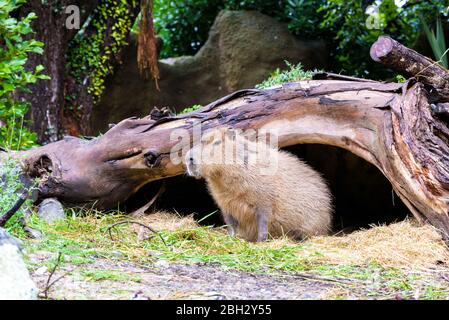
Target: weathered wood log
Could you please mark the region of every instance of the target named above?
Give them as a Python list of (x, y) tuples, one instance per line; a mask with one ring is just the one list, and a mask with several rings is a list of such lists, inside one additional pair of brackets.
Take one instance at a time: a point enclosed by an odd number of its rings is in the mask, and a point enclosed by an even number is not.
[[(39, 187), (40, 198), (55, 197), (67, 203), (95, 205), (100, 208), (110, 208), (125, 200), (142, 186), (149, 182), (184, 173), (181, 165), (174, 165), (170, 160), (170, 151), (178, 141), (169, 139), (174, 130), (181, 128), (191, 131), (195, 123), (201, 123), (204, 130), (214, 127), (227, 126), (244, 129), (251, 128), (279, 128), (279, 145), (284, 146), (300, 143), (325, 143), (349, 148), (350, 144), (355, 152), (374, 163), (374, 158), (362, 147), (375, 138), (370, 136), (374, 126), (368, 121), (381, 121), (376, 118), (395, 97), (401, 85), (391, 84), (339, 81), (306, 81), (266, 90), (246, 90), (237, 92), (195, 112), (178, 117), (167, 117), (156, 120), (149, 118), (124, 120), (98, 138), (91, 140), (67, 137), (60, 141), (32, 150), (20, 154), (26, 171), (34, 177), (44, 178)], [(361, 129), (360, 136), (354, 144), (351, 137), (357, 135), (355, 130), (359, 125)], [(369, 118), (371, 112), (376, 116), (373, 120)]]
[(155, 120), (149, 118), (124, 120), (100, 137), (89, 141), (70, 137), (58, 142), (20, 154), (25, 170), (33, 176), (43, 178), (39, 188), (40, 198), (55, 197), (68, 203), (95, 205), (100, 208), (110, 208), (125, 200), (146, 183), (171, 176), (182, 174), (184, 170), (181, 164), (173, 164), (170, 160), (171, 150), (179, 141), (170, 137), (173, 131), (182, 128), (191, 132), (195, 123), (201, 123), (203, 129), (228, 126), (235, 128), (276, 130), (281, 147), (303, 143), (317, 143), (337, 146), (348, 150), (377, 166), (392, 184), (395, 191), (419, 221), (428, 221), (442, 230), (447, 239), (449, 234), (448, 200), (449, 192), (449, 129), (437, 119), (433, 119), (423, 86), (419, 82), (402, 94), (403, 84), (371, 82), (313, 80), (287, 84), (280, 87), (263, 90), (246, 90), (237, 92), (197, 111), (183, 116), (162, 118)]
[[(400, 72), (407, 77), (413, 77), (422, 83), (431, 86), (440, 101), (449, 101), (449, 72), (439, 64), (411, 49), (404, 46), (398, 42), (386, 36), (381, 36), (372, 46), (370, 50), (370, 55), (372, 59)], [(429, 94), (435, 94), (431, 90)]]
[[(445, 239), (449, 241), (449, 130), (446, 123), (435, 115), (435, 108), (429, 100), (429, 90), (438, 90), (438, 95), (444, 103), (447, 85), (437, 79), (421, 78), (425, 71), (422, 66), (405, 69), (421, 81), (413, 84), (384, 83), (348, 78), (333, 74), (320, 74), (321, 79), (331, 78), (336, 80), (318, 80), (302, 81), (262, 90), (249, 89), (236, 92), (192, 113), (175, 116), (160, 111), (141, 119), (133, 118), (122, 121), (102, 136), (91, 140), (68, 137), (60, 141), (32, 150), (15, 154), (21, 159), (25, 173), (40, 179), (39, 198), (55, 197), (66, 203), (78, 205), (91, 205), (100, 208), (115, 207), (149, 182), (184, 173), (183, 165), (170, 160), (175, 145), (188, 148), (192, 145), (190, 141), (180, 141), (172, 134), (178, 129), (185, 129), (191, 137), (194, 126), (201, 124), (203, 130), (221, 127), (229, 127), (241, 129), (260, 129), (277, 132), (280, 147), (305, 143), (316, 143), (336, 146), (346, 149), (376, 166), (392, 184), (393, 189), (420, 222), (429, 222), (440, 229)], [(392, 66), (399, 60), (398, 69), (407, 68), (401, 59), (397, 60), (397, 50), (405, 52), (393, 42), (391, 51), (374, 49), (376, 57), (389, 57), (389, 52), (393, 52), (392, 59), (382, 60)], [(417, 56), (411, 60), (412, 64), (423, 59)], [(426, 67), (430, 68), (435, 65), (431, 63)]]

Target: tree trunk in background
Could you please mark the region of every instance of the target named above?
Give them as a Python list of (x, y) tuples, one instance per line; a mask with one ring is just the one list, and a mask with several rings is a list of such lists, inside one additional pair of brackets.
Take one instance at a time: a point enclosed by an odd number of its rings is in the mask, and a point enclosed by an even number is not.
[(69, 39), (68, 30), (65, 26), (66, 15), (64, 14), (63, 7), (74, 2), (70, 0), (66, 0), (58, 1), (63, 9), (56, 10), (55, 1), (50, 1), (46, 4), (39, 0), (30, 0), (20, 8), (20, 15), (26, 15), (30, 12), (34, 12), (39, 17), (31, 24), (36, 34), (35, 38), (45, 44), (43, 55), (33, 54), (28, 58), (27, 66), (33, 69), (40, 64), (45, 67), (45, 73), (51, 77), (51, 80), (43, 81), (39, 81), (34, 85), (30, 86), (31, 93), (20, 93), (19, 97), (31, 103), (28, 115), (30, 121), (29, 125), (31, 130), (37, 133), (39, 143), (50, 142), (58, 140), (60, 129), (61, 131), (59, 120), (64, 102), (65, 55), (67, 48)]
[[(29, 128), (38, 134), (38, 143), (43, 144), (56, 141), (64, 135), (85, 135), (89, 130), (90, 116), (93, 105), (93, 98), (87, 91), (87, 85), (78, 83), (71, 75), (67, 68), (67, 55), (70, 42), (79, 30), (66, 28), (66, 20), (70, 15), (65, 13), (65, 8), (69, 5), (77, 5), (80, 9), (81, 16), (80, 27), (92, 15), (97, 5), (105, 0), (58, 0), (53, 1), (29, 0), (20, 9), (20, 15), (25, 15), (33, 11), (38, 17), (32, 24), (36, 40), (42, 41), (45, 45), (43, 55), (31, 54), (26, 66), (32, 68), (40, 64), (45, 67), (44, 73), (50, 76), (52, 80), (42, 80), (31, 86), (31, 93), (19, 93), (18, 97), (30, 102), (30, 109), (28, 113)], [(129, 14), (132, 20), (138, 13), (138, 5), (134, 7), (129, 5)], [(107, 44), (110, 40), (112, 32), (110, 29), (114, 23), (108, 23), (108, 29), (106, 37), (103, 42)], [(93, 27), (89, 24), (84, 32), (88, 34)], [(119, 61), (119, 54), (110, 57), (110, 58)], [(65, 99), (70, 95), (76, 98), (69, 101)], [(78, 110), (74, 110), (73, 106), (83, 106)], [(86, 74), (84, 78), (88, 80), (90, 75)]]

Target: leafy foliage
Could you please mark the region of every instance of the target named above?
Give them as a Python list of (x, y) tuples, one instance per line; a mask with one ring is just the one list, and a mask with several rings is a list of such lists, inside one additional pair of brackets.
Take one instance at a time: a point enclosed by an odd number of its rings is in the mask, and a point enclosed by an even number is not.
[(182, 110), (179, 114), (183, 114), (187, 113), (192, 112), (199, 109), (203, 107), (203, 106), (199, 104), (194, 104), (196, 105), (193, 105)]
[[(447, 8), (449, 4), (449, 0), (434, 0), (426, 1), (414, 0), (402, 1), (402, 6), (396, 5), (397, 0), (374, 0), (370, 1), (348, 0), (232, 0), (175, 0), (171, 1), (155, 0), (155, 25), (159, 35), (164, 41), (164, 47), (161, 53), (162, 57), (194, 54), (203, 45), (207, 38), (209, 29), (220, 9), (243, 10), (256, 10), (287, 23), (292, 33), (302, 38), (326, 40), (330, 49), (333, 64), (329, 66), (330, 70), (343, 73), (374, 78), (382, 78), (393, 75), (382, 67), (372, 63), (369, 57), (369, 49), (371, 45), (380, 35), (387, 34), (408, 46), (413, 45), (421, 31), (422, 25), (418, 16), (422, 15), (426, 21), (433, 21), (438, 14), (442, 15), (447, 18)], [(368, 15), (367, 10), (369, 5), (376, 5), (378, 12), (378, 24), (373, 28), (367, 28)]]
[[(93, 32), (86, 33), (87, 24), (84, 25), (72, 42), (71, 40), (68, 56), (68, 66), (72, 74), (81, 84), (87, 76), (89, 80), (88, 87), (88, 92), (93, 96), (95, 101), (99, 100), (105, 88), (105, 81), (107, 76), (113, 73), (114, 69), (111, 58), (117, 55), (123, 46), (127, 45), (126, 38), (134, 22), (129, 15), (129, 6), (133, 7), (137, 6), (137, 1), (115, 0), (101, 1), (95, 9), (92, 19)], [(107, 37), (109, 30), (112, 30), (109, 43), (104, 47), (104, 42)], [(109, 23), (114, 23), (110, 29)]]
[(427, 24), (423, 20), (423, 26), (427, 37), (433, 52), (437, 61), (439, 61), (441, 65), (447, 69), (448, 67), (447, 49), (443, 27), (441, 19), (438, 17), (436, 25), (436, 33), (433, 32)]
[[(336, 48), (334, 55), (336, 62), (334, 71), (374, 78), (381, 78), (391, 74), (386, 72), (382, 66), (372, 63), (369, 57), (369, 50), (372, 43), (381, 35), (386, 34), (408, 46), (412, 46), (416, 40), (421, 30), (419, 15), (423, 16), (427, 19), (435, 17), (438, 13), (446, 14), (446, 8), (449, 4), (449, 0), (437, 1), (426, 1), (410, 0), (400, 7), (396, 5), (394, 0), (385, 0), (369, 2), (336, 0), (328, 0), (323, 2), (317, 12), (324, 13), (324, 19), (320, 25), (321, 29), (326, 30), (329, 36), (327, 39), (331, 45), (331, 48)], [(370, 3), (377, 5), (379, 24), (373, 28), (368, 28), (366, 24), (368, 16), (367, 10)]]
[(290, 82), (311, 79), (313, 75), (318, 70), (312, 71), (304, 71), (302, 67), (301, 63), (294, 65), (286, 61), (285, 62), (289, 68), (289, 70), (281, 71), (279, 68), (275, 70), (269, 78), (260, 84), (256, 85), (256, 88), (261, 89), (279, 85)]
[(34, 145), (36, 140), (36, 135), (23, 128), (23, 118), (29, 107), (26, 102), (16, 100), (14, 94), (19, 90), (28, 91), (27, 86), (35, 83), (39, 79), (47, 79), (49, 78), (41, 73), (44, 69), (42, 65), (38, 65), (34, 70), (29, 71), (24, 68), (25, 64), (30, 53), (43, 54), (43, 43), (37, 41), (26, 36), (32, 33), (32, 29), (30, 25), (31, 21), (37, 17), (34, 13), (30, 13), (25, 17), (19, 19), (13, 18), (12, 13), (26, 1), (16, 1), (0, 0), (0, 146), (6, 147), (12, 149), (28, 148)]

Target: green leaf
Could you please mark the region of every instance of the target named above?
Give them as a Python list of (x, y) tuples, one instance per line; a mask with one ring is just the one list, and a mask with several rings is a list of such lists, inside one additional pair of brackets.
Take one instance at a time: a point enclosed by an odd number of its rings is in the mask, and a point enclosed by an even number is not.
[(40, 65), (36, 66), (36, 70), (35, 68), (36, 73), (37, 73), (41, 72), (45, 69), (43, 65)]

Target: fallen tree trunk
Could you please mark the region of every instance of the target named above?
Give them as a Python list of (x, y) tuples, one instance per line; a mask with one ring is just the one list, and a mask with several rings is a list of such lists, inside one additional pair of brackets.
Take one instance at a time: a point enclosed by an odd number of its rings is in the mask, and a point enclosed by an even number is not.
[[(447, 241), (449, 237), (448, 201), (449, 197), (449, 130), (444, 120), (434, 116), (429, 98), (428, 84), (424, 81), (411, 84), (383, 83), (350, 78), (339, 79), (339, 75), (321, 74), (320, 78), (331, 78), (335, 80), (319, 80), (301, 81), (263, 90), (244, 90), (236, 92), (197, 111), (181, 116), (164, 116), (156, 112), (146, 118), (125, 120), (116, 125), (102, 136), (92, 140), (86, 140), (70, 137), (30, 151), (19, 153), (25, 170), (31, 176), (40, 178), (39, 193), (40, 198), (55, 197), (67, 203), (81, 205), (89, 204), (101, 208), (111, 208), (124, 201), (141, 187), (149, 182), (184, 173), (183, 165), (170, 162), (170, 156), (174, 146), (181, 143), (171, 135), (178, 129), (186, 129), (191, 136), (194, 125), (201, 124), (203, 130), (221, 127), (276, 130), (280, 147), (305, 143), (316, 143), (336, 146), (348, 150), (376, 166), (391, 183), (394, 190), (420, 222), (427, 221), (439, 228)], [(400, 46), (406, 56), (409, 49)], [(187, 148), (191, 141), (182, 142)]]

